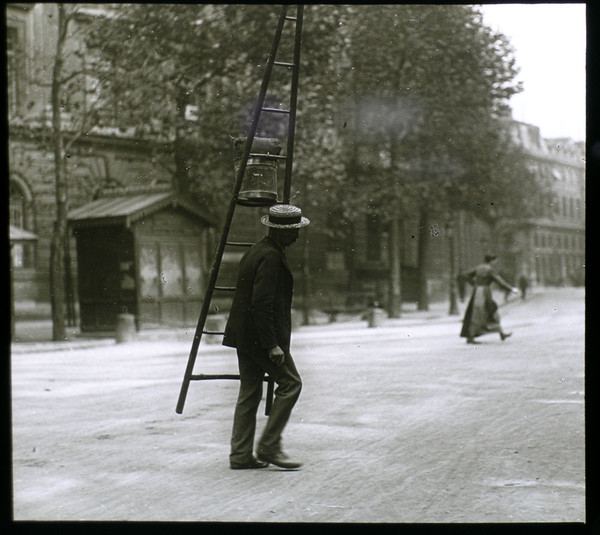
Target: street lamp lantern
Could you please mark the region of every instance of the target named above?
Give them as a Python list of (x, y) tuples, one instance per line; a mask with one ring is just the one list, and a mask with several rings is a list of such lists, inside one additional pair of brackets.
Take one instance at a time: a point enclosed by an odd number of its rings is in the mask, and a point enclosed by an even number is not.
[[(277, 203), (278, 192), (277, 183), (278, 161), (281, 148), (279, 140), (272, 138), (254, 138), (250, 154), (248, 158), (244, 175), (238, 197), (237, 204), (248, 206), (269, 206)], [(242, 160), (242, 153), (246, 138), (237, 138), (234, 143), (235, 158), (234, 163), (236, 175), (239, 171)]]

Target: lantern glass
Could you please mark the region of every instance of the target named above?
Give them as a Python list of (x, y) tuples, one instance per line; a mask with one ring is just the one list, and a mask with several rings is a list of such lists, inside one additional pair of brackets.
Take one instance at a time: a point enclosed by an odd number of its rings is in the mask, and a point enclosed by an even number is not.
[[(248, 159), (240, 191), (238, 195), (238, 204), (252, 206), (268, 206), (277, 203), (277, 161), (267, 157), (253, 157)], [(240, 162), (238, 160), (235, 165), (236, 175), (239, 170)]]

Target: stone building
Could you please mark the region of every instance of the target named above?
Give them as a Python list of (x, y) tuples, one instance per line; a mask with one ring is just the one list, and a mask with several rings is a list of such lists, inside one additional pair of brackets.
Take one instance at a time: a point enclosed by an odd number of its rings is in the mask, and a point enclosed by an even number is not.
[(501, 231), (501, 248), (507, 270), (516, 277), (524, 273), (532, 282), (542, 285), (583, 285), (585, 278), (585, 237), (586, 189), (585, 144), (568, 139), (543, 139), (538, 127), (513, 120), (511, 124), (511, 132), (515, 141), (525, 149), (530, 159), (528, 163), (540, 181), (546, 183), (553, 192), (553, 200), (548, 204), (542, 206), (543, 216), (539, 218), (505, 222)]
[[(20, 241), (11, 246), (12, 280), (16, 315), (49, 315), (50, 291), (49, 284), (50, 246), (56, 215), (56, 199), (54, 154), (50, 139), (50, 92), (48, 82), (56, 46), (56, 4), (32, 3), (14, 3), (6, 5), (7, 36), (7, 75), (9, 134), (8, 140), (9, 202), (10, 226), (33, 233), (39, 238), (32, 242)], [(141, 187), (145, 193), (173, 189), (172, 178), (152, 162), (153, 146), (146, 140), (139, 139), (129, 133), (107, 128), (96, 128), (73, 140), (68, 149), (68, 191), (69, 209), (73, 210), (118, 189), (126, 194), (128, 190), (139, 193)], [(78, 297), (76, 241), (72, 235), (66, 251), (66, 286), (68, 297), (68, 321), (74, 320)], [(66, 132), (70, 134), (73, 127), (72, 116), (63, 112), (63, 124)], [(200, 257), (205, 258), (205, 251), (201, 251)], [(85, 18), (74, 23), (85, 23)]]

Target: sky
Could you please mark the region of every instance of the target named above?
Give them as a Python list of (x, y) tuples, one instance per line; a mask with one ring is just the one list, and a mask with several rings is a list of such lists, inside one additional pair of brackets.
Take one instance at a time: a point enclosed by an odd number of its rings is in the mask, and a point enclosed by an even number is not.
[(510, 99), (514, 119), (540, 127), (541, 135), (546, 138), (569, 137), (577, 141), (584, 141), (586, 133), (586, 3), (552, 4), (539, 4), (489, 4), (481, 6), (485, 24), (507, 36), (515, 50), (516, 61), (521, 70), (517, 78), (523, 82), (524, 91)]

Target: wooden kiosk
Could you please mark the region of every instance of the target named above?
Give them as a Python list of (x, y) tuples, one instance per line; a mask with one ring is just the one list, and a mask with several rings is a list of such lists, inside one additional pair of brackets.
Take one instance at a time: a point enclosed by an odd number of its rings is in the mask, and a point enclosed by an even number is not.
[(202, 304), (206, 281), (206, 256), (208, 221), (202, 211), (174, 192), (144, 193), (104, 196), (69, 212), (69, 222), (76, 238), (78, 285), (81, 331), (114, 331), (120, 314), (134, 315), (137, 330), (157, 325), (186, 326), (195, 324)]

